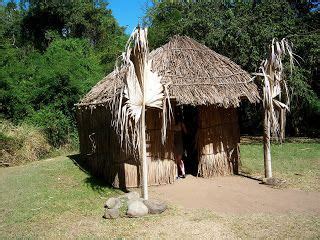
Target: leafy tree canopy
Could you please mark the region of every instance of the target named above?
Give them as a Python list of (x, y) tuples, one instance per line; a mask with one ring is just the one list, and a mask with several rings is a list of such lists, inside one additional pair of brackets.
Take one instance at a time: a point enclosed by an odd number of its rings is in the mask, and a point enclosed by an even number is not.
[(0, 109), (3, 116), (19, 123), (24, 122), (41, 127), (46, 133), (51, 143), (56, 146), (63, 144), (68, 140), (68, 135), (72, 135), (75, 130), (74, 105), (94, 85), (104, 76), (113, 69), (115, 59), (121, 52), (128, 36), (124, 35), (124, 28), (120, 27), (104, 1), (82, 0), (65, 1), (49, 0), (42, 0), (26, 1), (22, 0), (17, 3), (13, 1), (6, 3), (0, 2), (0, 102)]
[[(204, 44), (217, 52), (230, 58), (249, 72), (256, 72), (262, 60), (266, 57), (267, 49), (273, 38), (288, 38), (293, 44), (294, 52), (301, 57), (296, 57), (299, 63), (295, 69), (292, 76), (288, 73), (292, 99), (291, 113), (288, 120), (288, 126), (291, 134), (308, 134), (319, 135), (320, 131), (316, 119), (320, 117), (320, 79), (319, 72), (320, 60), (319, 56), (320, 46), (320, 12), (309, 13), (311, 7), (308, 1), (265, 0), (257, 1), (154, 1), (154, 5), (149, 10), (145, 19), (145, 24), (150, 27), (148, 31), (152, 48), (158, 47), (168, 41), (170, 37), (176, 34), (189, 36)], [(247, 131), (254, 133), (255, 126), (259, 125), (260, 117), (255, 110), (244, 105), (243, 109), (246, 117)]]

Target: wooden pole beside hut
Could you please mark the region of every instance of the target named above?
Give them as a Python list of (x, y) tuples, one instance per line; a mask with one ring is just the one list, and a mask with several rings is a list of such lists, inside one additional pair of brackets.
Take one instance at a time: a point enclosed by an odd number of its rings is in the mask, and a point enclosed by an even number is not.
[(145, 116), (146, 112), (145, 103), (145, 89), (144, 87), (142, 91), (143, 93), (143, 98), (141, 116), (140, 123), (141, 143), (141, 151), (140, 149), (141, 157), (140, 155), (141, 161), (142, 181), (142, 197), (146, 200), (148, 200), (148, 168), (146, 152), (146, 126)]
[(264, 157), (264, 158), (265, 178), (271, 178), (272, 176), (272, 171), (271, 152), (270, 140), (271, 136), (271, 129), (270, 114), (268, 109), (265, 109), (264, 112), (264, 128), (263, 139)]
[(284, 72), (282, 61), (285, 55), (289, 56), (291, 71), (292, 71), (294, 57), (289, 43), (285, 38), (280, 41), (276, 41), (274, 38), (270, 46), (269, 55), (267, 59), (263, 61), (259, 69), (259, 73), (255, 74), (262, 78), (263, 84), (263, 96), (264, 118), (264, 131), (263, 135), (265, 178), (272, 178), (271, 148), (270, 145), (271, 132), (282, 144), (285, 136), (284, 132), (285, 130), (285, 117), (286, 111), (289, 111), (289, 93), (286, 81), (283, 75), (283, 70)]

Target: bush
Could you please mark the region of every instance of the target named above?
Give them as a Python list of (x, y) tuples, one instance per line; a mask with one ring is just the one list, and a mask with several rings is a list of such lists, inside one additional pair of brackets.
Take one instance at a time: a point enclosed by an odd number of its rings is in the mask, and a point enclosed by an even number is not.
[(43, 130), (46, 136), (48, 141), (51, 145), (55, 147), (59, 147), (69, 142), (70, 142), (70, 133), (74, 131), (71, 121), (62, 111), (58, 110), (51, 106), (46, 106), (39, 110), (29, 117), (26, 121), (29, 125), (33, 125)]
[(96, 82), (102, 78), (103, 74), (103, 68), (94, 52), (93, 48), (87, 40), (82, 39), (55, 39), (43, 53), (36, 51), (29, 52), (25, 54), (9, 45), (4, 49), (0, 49), (0, 75), (2, 75), (4, 81), (0, 80), (0, 109), (4, 114), (5, 118), (10, 120), (16, 124), (25, 123), (41, 128), (45, 133), (50, 144), (56, 147), (61, 147), (67, 143), (75, 145), (71, 141), (71, 137), (75, 131), (74, 105)]
[(50, 150), (50, 146), (46, 138), (44, 133), (39, 129), (35, 127), (25, 124), (23, 124), (16, 126), (6, 120), (0, 119), (0, 154), (1, 164), (12, 165), (17, 165), (19, 164), (37, 160), (49, 153)]

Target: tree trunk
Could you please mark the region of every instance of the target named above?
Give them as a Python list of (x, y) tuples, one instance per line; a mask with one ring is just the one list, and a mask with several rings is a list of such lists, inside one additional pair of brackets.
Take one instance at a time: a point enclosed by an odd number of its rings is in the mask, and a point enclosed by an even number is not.
[(270, 117), (270, 113), (268, 109), (266, 107), (264, 114), (264, 133), (263, 137), (264, 145), (264, 158), (265, 176), (267, 178), (271, 178), (272, 176), (271, 154), (270, 141), (270, 130), (271, 126)]

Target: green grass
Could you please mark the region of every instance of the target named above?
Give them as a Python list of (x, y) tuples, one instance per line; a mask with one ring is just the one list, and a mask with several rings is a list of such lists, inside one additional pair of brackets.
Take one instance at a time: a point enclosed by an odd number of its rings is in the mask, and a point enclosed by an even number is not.
[[(67, 157), (59, 157), (54, 159), (42, 160), (25, 165), (8, 168), (0, 168), (0, 239), (17, 238), (28, 238), (32, 239), (37, 238), (53, 239), (62, 238), (83, 238), (87, 239), (98, 238), (120, 238), (157, 237), (158, 232), (163, 231), (163, 236), (168, 236), (166, 230), (166, 226), (172, 223), (172, 218), (178, 219), (180, 222), (184, 223), (186, 219), (194, 217), (194, 214), (177, 211), (172, 207), (162, 215), (150, 215), (143, 218), (132, 219), (128, 218), (123, 218), (112, 220), (106, 220), (102, 218), (104, 211), (103, 207), (104, 203), (108, 197), (117, 195), (123, 192), (110, 188), (81, 170)], [(177, 230), (175, 230), (170, 236), (174, 236)], [(186, 223), (191, 224), (191, 220)]]
[[(288, 181), (289, 186), (300, 188), (306, 190), (320, 190), (319, 179), (320, 181), (320, 143), (285, 143), (281, 145), (277, 144), (272, 144), (271, 148), (272, 156), (272, 163), (273, 173), (275, 177), (283, 178)], [(264, 172), (263, 152), (263, 148), (262, 144), (241, 144), (241, 159), (243, 172), (253, 175), (263, 176)]]
[[(272, 238), (320, 238), (320, 220), (319, 216), (298, 213), (284, 214), (252, 214), (240, 216), (219, 216), (208, 210), (188, 210), (170, 204), (168, 210), (160, 215), (152, 215), (142, 218), (134, 219), (124, 218), (113, 220), (102, 219), (104, 202), (108, 197), (123, 193), (121, 191), (110, 188), (81, 170), (69, 157), (58, 157), (53, 159), (43, 160), (16, 167), (0, 168), (0, 239), (17, 238), (44, 238), (48, 239), (67, 238), (127, 238), (145, 238), (149, 239), (158, 238), (217, 238)], [(319, 144), (299, 144), (290, 143), (280, 146), (273, 146), (273, 160), (275, 174), (291, 180), (298, 176), (303, 184), (293, 185), (305, 188), (310, 184), (310, 189), (317, 189), (314, 185), (318, 181), (315, 177), (319, 177)], [(253, 174), (263, 172), (262, 146), (258, 145), (243, 145), (241, 148), (242, 160), (244, 167)], [(293, 175), (295, 173), (303, 174), (301, 176)]]
[[(12, 237), (17, 237), (33, 235), (35, 229), (38, 235), (42, 231), (53, 225), (58, 218), (64, 215), (79, 216), (80, 218), (84, 216), (102, 216), (103, 213), (102, 208), (104, 200), (108, 197), (117, 194), (117, 191), (104, 186), (79, 169), (69, 158), (64, 157), (60, 157), (53, 160), (43, 160), (19, 167), (5, 168), (0, 169), (0, 212), (2, 217), (0, 219), (0, 230)], [(69, 220), (65, 219), (66, 223)]]

